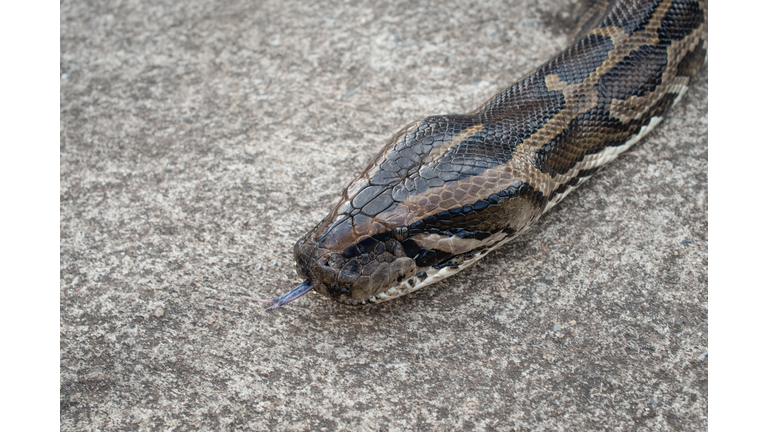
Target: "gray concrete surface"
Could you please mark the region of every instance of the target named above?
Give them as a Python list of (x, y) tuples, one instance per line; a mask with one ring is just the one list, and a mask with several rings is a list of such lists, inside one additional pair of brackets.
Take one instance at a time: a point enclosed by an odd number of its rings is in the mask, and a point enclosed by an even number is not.
[(683, 101), (643, 143), (572, 194), (527, 235), (497, 251), (470, 270), (407, 297), (373, 307), (350, 308), (311, 294), (271, 314), (239, 295), (275, 296), (298, 284), (292, 259), (292, 243), (325, 215), (340, 191), (401, 125), (425, 115), (469, 111), (565, 46), (575, 18), (570, 1), (415, 2), (181, 1), (65, 2), (61, 3), (61, 111), (60, 418), (62, 430), (364, 430), (707, 430), (708, 315), (707, 74), (706, 66)]

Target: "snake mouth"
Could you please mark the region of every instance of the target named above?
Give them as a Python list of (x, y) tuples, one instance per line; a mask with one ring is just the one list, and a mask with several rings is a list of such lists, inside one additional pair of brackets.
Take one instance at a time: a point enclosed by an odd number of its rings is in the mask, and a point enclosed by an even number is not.
[(475, 263), (492, 251), (498, 248), (513, 238), (509, 237), (487, 247), (482, 247), (468, 252), (452, 258), (440, 264), (423, 270), (395, 285), (374, 295), (361, 299), (348, 299), (336, 298), (334, 299), (346, 305), (355, 306), (360, 306), (379, 303), (394, 299), (416, 291), (422, 288), (454, 275)]
[(382, 239), (373, 237), (366, 237), (350, 245), (345, 244), (341, 247), (320, 243), (311, 233), (296, 243), (294, 250), (297, 273), (303, 278), (309, 280), (317, 293), (345, 304), (367, 304), (381, 293), (411, 277), (420, 271), (413, 258), (407, 255), (401, 243), (393, 238)]
[(482, 247), (460, 255), (437, 265), (424, 269), (409, 277), (390, 285), (388, 289), (382, 290), (375, 294), (360, 298), (351, 297), (349, 289), (336, 286), (330, 287), (322, 282), (314, 282), (309, 278), (290, 291), (278, 297), (270, 299), (259, 299), (245, 296), (241, 296), (246, 300), (274, 303), (266, 310), (274, 310), (314, 290), (318, 293), (349, 306), (360, 306), (384, 302), (408, 294), (453, 275), (468, 267), (512, 238), (507, 238), (489, 247)]
[(349, 306), (362, 306), (370, 304), (374, 304), (384, 302), (407, 294), (417, 290), (438, 280), (433, 280), (432, 276), (436, 273), (437, 269), (428, 269), (430, 270), (420, 272), (415, 275), (392, 287), (375, 295), (361, 299), (350, 299), (338, 298), (334, 300)]

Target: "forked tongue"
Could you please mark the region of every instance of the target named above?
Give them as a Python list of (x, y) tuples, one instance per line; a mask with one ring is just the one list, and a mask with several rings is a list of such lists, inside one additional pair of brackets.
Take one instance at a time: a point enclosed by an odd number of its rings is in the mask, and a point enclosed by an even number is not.
[(246, 296), (241, 296), (245, 299), (253, 301), (257, 301), (271, 303), (275, 303), (270, 307), (266, 310), (271, 310), (276, 309), (287, 303), (288, 303), (302, 296), (312, 290), (313, 288), (312, 284), (310, 280), (306, 280), (295, 288), (288, 292), (278, 297), (270, 299), (259, 299)]

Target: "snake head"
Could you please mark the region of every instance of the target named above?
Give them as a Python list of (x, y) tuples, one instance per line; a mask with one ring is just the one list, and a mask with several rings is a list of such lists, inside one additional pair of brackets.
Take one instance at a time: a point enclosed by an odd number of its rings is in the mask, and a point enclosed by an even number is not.
[(347, 304), (356, 305), (384, 301), (413, 291), (452, 274), (479, 258), (540, 215), (543, 203), (541, 195), (526, 184), (513, 181), (510, 165), (504, 164), (507, 154), (487, 152), (485, 159), (477, 155), (488, 140), (495, 139), (503, 125), (483, 125), (475, 117), (455, 115), (430, 117), (408, 126), (395, 135), (363, 172), (343, 191), (341, 199), (326, 218), (295, 244), (294, 253), (298, 274), (309, 281), (318, 293)]
[(335, 223), (324, 222), (297, 242), (294, 248), (298, 274), (311, 281), (315, 291), (323, 295), (347, 304), (356, 305), (375, 301), (379, 295), (417, 273), (416, 257), (419, 249), (415, 242), (403, 237), (404, 231), (403, 226), (393, 230), (383, 231), (371, 236), (356, 237), (352, 221), (355, 217), (337, 218)]

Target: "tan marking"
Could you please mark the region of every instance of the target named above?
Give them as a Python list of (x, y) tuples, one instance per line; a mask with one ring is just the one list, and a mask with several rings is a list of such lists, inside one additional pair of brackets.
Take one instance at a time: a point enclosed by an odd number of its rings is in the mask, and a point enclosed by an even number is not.
[(594, 86), (581, 94), (570, 94), (574, 89), (574, 87), (566, 82), (560, 80), (559, 74), (550, 74), (545, 77), (545, 83), (549, 91), (559, 91), (564, 94), (567, 106), (571, 104), (577, 115), (578, 114), (584, 113), (597, 106), (598, 102), (599, 94), (598, 90)]
[(483, 130), (485, 124), (475, 124), (464, 129), (458, 134), (454, 135), (451, 139), (440, 146), (432, 149), (428, 155), (424, 159), (421, 166), (424, 166), (432, 162), (438, 161), (443, 155), (462, 142)]
[(508, 235), (502, 232), (498, 232), (483, 240), (471, 239), (464, 239), (452, 236), (448, 237), (437, 234), (420, 234), (411, 238), (420, 246), (427, 249), (438, 250), (450, 253), (454, 255), (462, 254), (481, 247), (494, 244), (504, 239)]

